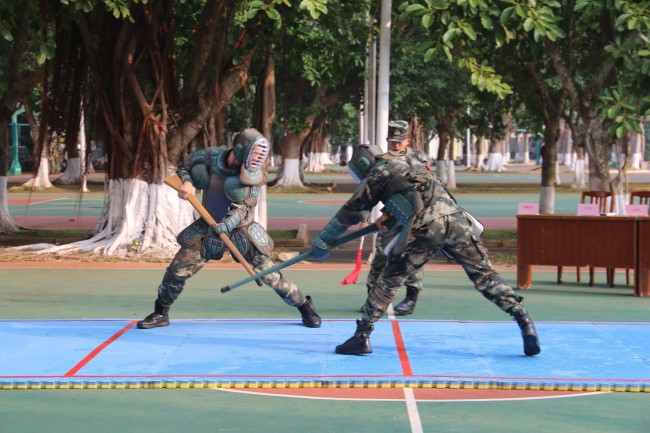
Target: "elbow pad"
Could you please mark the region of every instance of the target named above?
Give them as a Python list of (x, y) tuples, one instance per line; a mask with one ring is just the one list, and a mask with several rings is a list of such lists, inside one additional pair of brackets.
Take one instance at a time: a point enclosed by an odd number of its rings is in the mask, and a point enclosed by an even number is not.
[(199, 150), (187, 156), (184, 163), (185, 170), (189, 173), (190, 179), (196, 189), (203, 189), (207, 188), (210, 182), (210, 172), (209, 168), (210, 160), (206, 155), (204, 150)]

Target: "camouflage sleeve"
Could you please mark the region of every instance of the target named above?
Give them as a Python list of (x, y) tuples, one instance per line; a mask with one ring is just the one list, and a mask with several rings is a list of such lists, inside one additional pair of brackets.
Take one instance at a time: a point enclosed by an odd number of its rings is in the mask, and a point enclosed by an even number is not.
[(177, 166), (176, 173), (183, 182), (190, 181), (198, 189), (204, 189), (209, 181), (209, 152), (204, 149), (200, 149), (186, 156)]
[(188, 171), (185, 167), (183, 162), (177, 166), (176, 172), (177, 176), (181, 179), (182, 182), (190, 181), (191, 183), (191, 177)]
[(390, 174), (382, 170), (373, 169), (359, 186), (356, 188), (351, 197), (341, 208), (337, 213), (337, 217), (342, 221), (349, 225), (353, 225), (357, 224), (361, 221), (368, 221), (372, 210), (379, 202), (380, 193), (384, 189), (386, 184), (390, 178)]
[(416, 161), (425, 165), (429, 170), (433, 170), (433, 167), (427, 155), (423, 152), (418, 149), (410, 148), (409, 148), (407, 152), (407, 156), (412, 159), (416, 160)]

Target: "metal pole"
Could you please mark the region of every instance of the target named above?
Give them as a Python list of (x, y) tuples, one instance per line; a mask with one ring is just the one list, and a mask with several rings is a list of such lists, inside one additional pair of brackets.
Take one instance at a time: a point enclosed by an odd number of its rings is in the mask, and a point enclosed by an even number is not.
[[(468, 169), (471, 165), (470, 161), (471, 147), (471, 134), (469, 126), (469, 124), (466, 133), (466, 146), (467, 150), (466, 157), (466, 166)], [(469, 105), (467, 108), (468, 120), (469, 123), (469, 117), (471, 110)]]
[(371, 144), (378, 144), (376, 138), (376, 123), (377, 101), (377, 43), (375, 35), (371, 33), (369, 45), (368, 68), (368, 79), (366, 107), (367, 107), (366, 141), (364, 142)]
[(19, 142), (18, 138), (19, 134), (19, 126), (17, 118), (21, 114), (25, 112), (24, 106), (17, 109), (12, 116), (11, 126), (12, 138), (13, 154), (13, 158), (8, 174), (11, 175), (22, 175), (22, 168), (19, 161)]
[(386, 152), (387, 146), (386, 139), (388, 131), (389, 109), (390, 66), (391, 28), (391, 18), (392, 4), (391, 0), (382, 0), (381, 17), (379, 55), (377, 114), (376, 134), (375, 137), (378, 145)]

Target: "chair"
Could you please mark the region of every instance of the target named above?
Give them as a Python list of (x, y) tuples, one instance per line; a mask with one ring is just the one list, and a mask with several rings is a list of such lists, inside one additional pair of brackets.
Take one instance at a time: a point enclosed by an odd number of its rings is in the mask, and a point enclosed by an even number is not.
[[(581, 197), (581, 204), (589, 203), (590, 204), (598, 204), (600, 213), (602, 214), (615, 211), (615, 197), (613, 193), (609, 191), (593, 191), (583, 191)], [(613, 286), (614, 268), (608, 268), (606, 273), (607, 275), (607, 283), (611, 286)], [(562, 275), (563, 267), (558, 265), (557, 272), (557, 284), (562, 284)], [(590, 266), (589, 269), (589, 285), (594, 286), (594, 268)], [(577, 266), (576, 271), (577, 282), (581, 282), (581, 270)]]
[[(646, 205), (650, 204), (650, 190), (641, 190), (637, 191), (632, 191), (630, 194), (630, 204), (646, 204)], [(636, 199), (638, 199), (638, 203), (634, 203)]]

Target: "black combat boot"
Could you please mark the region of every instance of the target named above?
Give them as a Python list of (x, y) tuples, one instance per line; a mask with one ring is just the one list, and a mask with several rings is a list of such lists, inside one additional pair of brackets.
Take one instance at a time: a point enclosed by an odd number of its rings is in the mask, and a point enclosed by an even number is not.
[(418, 296), (418, 291), (412, 288), (408, 287), (405, 299), (398, 304), (394, 308), (394, 312), (396, 316), (400, 316), (409, 315), (413, 313), (415, 308)]
[(534, 324), (528, 313), (524, 308), (512, 315), (520, 327), (524, 346), (524, 353), (528, 356), (533, 356), (538, 354), (541, 352), (541, 348)]
[(372, 353), (372, 348), (369, 341), (369, 337), (374, 328), (373, 323), (357, 320), (357, 328), (354, 335), (342, 344), (337, 346), (335, 350), (336, 354), (353, 355), (358, 355)]
[(154, 312), (149, 315), (144, 319), (137, 323), (137, 327), (141, 329), (148, 329), (152, 328), (168, 326), (170, 324), (168, 315), (170, 307), (165, 307), (156, 300), (155, 305)]
[(306, 296), (306, 300), (301, 306), (297, 307), (302, 315), (302, 320), (303, 324), (307, 327), (314, 328), (319, 328), (321, 325), (321, 319), (316, 311), (310, 296)]

